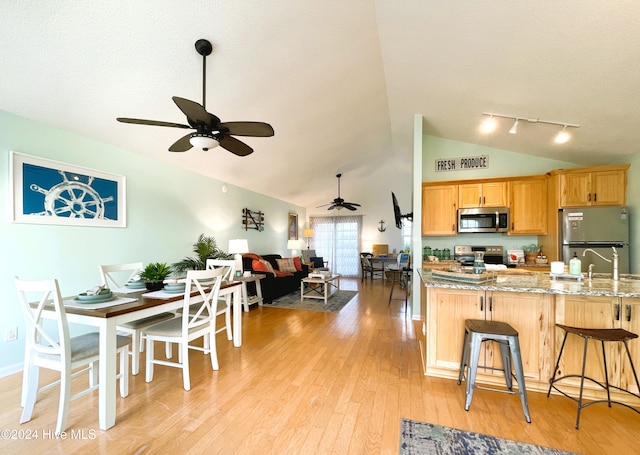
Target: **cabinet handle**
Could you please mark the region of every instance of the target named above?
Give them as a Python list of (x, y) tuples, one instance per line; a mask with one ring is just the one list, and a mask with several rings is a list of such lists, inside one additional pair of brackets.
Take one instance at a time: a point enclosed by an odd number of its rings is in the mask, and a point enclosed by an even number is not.
[(597, 193), (594, 193), (594, 202), (597, 202)]
[(620, 320), (620, 304), (615, 304), (615, 320), (618, 321)]
[(455, 228), (455, 224), (452, 224), (452, 232), (455, 233), (456, 229)]
[(486, 197), (483, 196), (482, 199), (482, 204), (483, 206), (486, 202)]
[(591, 202), (591, 193), (589, 193), (588, 196), (588, 202)]
[(490, 296), (489, 299), (489, 312), (492, 312), (492, 296)]
[(514, 222), (512, 222), (511, 225), (511, 230), (514, 230)]
[(632, 317), (631, 310), (631, 305), (626, 305), (626, 321), (629, 322), (631, 321), (631, 315)]
[(484, 310), (484, 297), (480, 296), (480, 312), (483, 312)]

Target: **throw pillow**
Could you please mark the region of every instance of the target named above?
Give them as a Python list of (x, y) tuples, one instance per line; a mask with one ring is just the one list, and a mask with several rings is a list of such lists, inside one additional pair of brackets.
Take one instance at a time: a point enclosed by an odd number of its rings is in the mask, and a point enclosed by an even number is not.
[(273, 267), (271, 265), (268, 261), (262, 259), (258, 260), (254, 259), (252, 262), (252, 267), (254, 271), (261, 272), (274, 273)]
[(262, 258), (262, 257), (254, 253), (246, 253), (242, 255), (244, 259), (245, 257), (250, 258), (254, 260), (261, 260)]
[(279, 270), (285, 272), (296, 272), (297, 270), (294, 264), (294, 262), (292, 258), (285, 258), (281, 259), (276, 259), (278, 267)]
[(293, 260), (296, 271), (300, 272), (300, 271), (304, 270), (302, 268), (302, 263), (300, 257), (294, 257)]

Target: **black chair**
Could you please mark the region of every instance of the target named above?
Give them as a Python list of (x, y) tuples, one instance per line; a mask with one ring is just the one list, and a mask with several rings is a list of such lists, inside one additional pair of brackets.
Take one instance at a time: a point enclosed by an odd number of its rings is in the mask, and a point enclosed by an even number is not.
[(366, 275), (369, 274), (372, 281), (376, 273), (380, 275), (380, 278), (384, 278), (384, 267), (376, 267), (372, 265), (371, 259), (374, 255), (371, 253), (362, 252), (360, 255), (361, 265), (362, 271), (361, 282), (364, 281)]

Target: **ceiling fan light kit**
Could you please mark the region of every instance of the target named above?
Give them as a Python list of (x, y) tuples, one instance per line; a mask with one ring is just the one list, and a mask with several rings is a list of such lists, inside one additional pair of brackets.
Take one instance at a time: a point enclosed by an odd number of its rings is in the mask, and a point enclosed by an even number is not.
[(202, 105), (190, 100), (174, 96), (173, 101), (186, 117), (188, 125), (169, 122), (119, 117), (117, 122), (197, 130), (182, 137), (169, 147), (170, 152), (184, 152), (194, 147), (199, 148), (205, 151), (220, 146), (238, 156), (246, 156), (253, 153), (253, 149), (248, 145), (232, 136), (269, 137), (274, 135), (274, 130), (270, 124), (262, 122), (221, 122), (217, 116), (206, 111), (206, 57), (212, 53), (213, 48), (210, 42), (204, 39), (199, 39), (195, 44), (196, 51), (203, 56), (202, 92), (203, 96)]
[(338, 180), (338, 197), (334, 199), (331, 203), (323, 205), (316, 207), (317, 208), (328, 206), (328, 210), (332, 210), (335, 209), (340, 210), (343, 208), (353, 211), (357, 210), (357, 207), (360, 207), (360, 204), (348, 202), (341, 198), (340, 193), (340, 179), (343, 174), (337, 174), (336, 176)]
[(554, 137), (554, 142), (558, 144), (565, 144), (571, 137), (566, 128), (579, 128), (580, 125), (568, 123), (545, 120), (535, 118), (515, 116), (493, 113), (483, 112), (482, 116), (489, 116), (483, 120), (480, 126), (480, 131), (485, 134), (491, 133), (497, 129), (497, 122), (496, 117), (515, 120), (508, 132), (515, 135), (517, 132), (520, 121), (525, 121), (528, 123), (539, 123), (562, 126), (562, 130)]

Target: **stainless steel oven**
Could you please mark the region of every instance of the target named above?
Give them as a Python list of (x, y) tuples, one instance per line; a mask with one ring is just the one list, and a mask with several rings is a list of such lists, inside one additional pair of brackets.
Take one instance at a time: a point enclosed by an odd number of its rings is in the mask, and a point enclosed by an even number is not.
[(502, 246), (470, 246), (454, 245), (454, 259), (461, 263), (463, 266), (472, 267), (475, 257), (474, 252), (479, 251), (484, 253), (484, 260), (486, 264), (504, 264), (504, 251)]
[(508, 232), (509, 224), (509, 209), (506, 207), (498, 207), (494, 208), (472, 208), (458, 209), (458, 233), (481, 233)]

